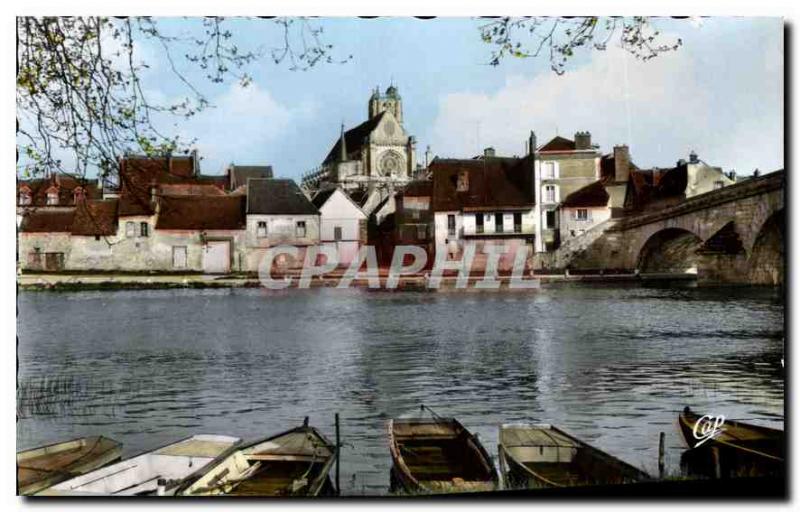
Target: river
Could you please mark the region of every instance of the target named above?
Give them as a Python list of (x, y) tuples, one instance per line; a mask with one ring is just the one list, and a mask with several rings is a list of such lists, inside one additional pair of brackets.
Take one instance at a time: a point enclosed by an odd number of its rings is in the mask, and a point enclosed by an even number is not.
[(480, 438), (496, 458), (497, 426), (505, 422), (532, 421), (553, 423), (632, 464), (656, 474), (659, 432), (665, 432), (667, 473), (677, 474), (684, 444), (676, 428), (676, 415), (684, 406), (782, 428), (784, 405), (783, 339), (784, 305), (781, 293), (772, 289), (560, 285), (530, 291), (406, 293), (319, 289), (268, 292), (261, 290), (170, 290), (78, 292), (21, 292), (18, 298), (18, 346), (17, 449), (98, 433), (123, 441), (125, 455), (132, 455), (194, 433), (224, 433), (252, 439), (299, 425), (305, 415), (332, 440), (334, 413), (341, 414), (343, 494), (382, 494), (388, 492), (390, 460), (385, 421), (425, 403), (440, 414), (456, 416)]

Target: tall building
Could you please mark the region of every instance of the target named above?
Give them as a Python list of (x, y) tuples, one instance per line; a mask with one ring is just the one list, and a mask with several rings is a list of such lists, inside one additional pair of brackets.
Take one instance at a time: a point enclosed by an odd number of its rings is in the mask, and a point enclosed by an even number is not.
[(403, 124), (402, 98), (395, 86), (389, 86), (382, 95), (376, 87), (368, 101), (368, 120), (346, 131), (344, 127), (319, 168), (303, 176), (302, 186), (312, 197), (317, 191), (338, 186), (351, 194), (362, 190), (368, 192), (379, 189), (388, 193), (403, 186), (411, 179), (416, 166), (415, 148), (416, 142), (414, 137), (408, 134)]

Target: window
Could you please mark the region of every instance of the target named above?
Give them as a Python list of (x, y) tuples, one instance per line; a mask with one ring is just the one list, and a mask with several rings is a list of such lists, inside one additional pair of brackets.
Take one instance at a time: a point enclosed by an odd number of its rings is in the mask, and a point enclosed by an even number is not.
[(135, 223), (131, 221), (127, 221), (129, 222), (126, 222), (126, 237), (131, 238), (135, 236)]
[(457, 180), (457, 192), (467, 192), (469, 189), (469, 176), (467, 171), (460, 171)]
[(257, 224), (257, 237), (260, 238), (266, 238), (268, 233), (267, 228), (267, 222), (265, 221), (258, 221)]
[(22, 205), (30, 205), (32, 201), (31, 194), (27, 191), (22, 191), (24, 192), (20, 192), (19, 199), (19, 204)]
[(417, 239), (420, 240), (425, 240), (427, 237), (427, 226), (423, 224), (421, 224), (416, 226), (417, 230)]
[(495, 232), (498, 233), (503, 233), (503, 214), (501, 213), (495, 213)]
[(50, 189), (47, 193), (47, 197), (46, 204), (49, 205), (53, 206), (59, 204), (59, 195), (58, 190), (54, 189)]
[(183, 269), (187, 267), (187, 246), (173, 246), (173, 254), (172, 252), (173, 260), (173, 268), (179, 269)]
[(542, 162), (542, 179), (556, 179), (558, 176), (557, 170), (555, 162)]
[(550, 203), (554, 203), (557, 201), (556, 186), (554, 185), (546, 185), (544, 188), (545, 202)]
[(140, 236), (143, 237), (148, 237), (148, 231), (149, 227), (147, 222), (141, 222), (140, 225)]
[(296, 235), (299, 239), (306, 236), (306, 222), (304, 221), (297, 221), (296, 224)]
[(577, 209), (575, 212), (575, 219), (579, 221), (587, 221), (589, 218), (588, 213), (588, 209)]
[(715, 181), (714, 184), (714, 190), (716, 190), (720, 189), (724, 187), (724, 182), (722, 181)]
[(342, 227), (338, 226), (334, 226), (334, 240), (338, 241), (342, 240)]
[(30, 252), (28, 256), (28, 265), (31, 269), (36, 270), (42, 270), (42, 254), (39, 248), (35, 248), (34, 251)]
[(455, 236), (456, 234), (456, 222), (455, 215), (453, 214), (448, 214), (447, 220), (448, 232), (448, 236)]
[(550, 210), (546, 212), (546, 223), (545, 225), (546, 229), (553, 229), (555, 228), (556, 218), (556, 213), (554, 210)]
[(514, 232), (517, 233), (521, 233), (522, 229), (522, 214), (518, 212), (513, 214)]
[(476, 219), (476, 233), (480, 234), (484, 232), (484, 215), (481, 213), (477, 213), (475, 217)]
[(95, 235), (95, 241), (100, 241), (101, 238), (100, 235)]

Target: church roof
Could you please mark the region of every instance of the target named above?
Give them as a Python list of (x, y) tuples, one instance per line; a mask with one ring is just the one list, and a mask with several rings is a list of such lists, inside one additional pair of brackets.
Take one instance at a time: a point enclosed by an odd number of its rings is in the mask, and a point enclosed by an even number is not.
[[(345, 132), (345, 142), (346, 150), (348, 154), (359, 151), (363, 148), (366, 139), (377, 126), (385, 114), (385, 111)], [(338, 137), (336, 142), (333, 146), (323, 162), (325, 164), (334, 162), (339, 158), (341, 141), (341, 137)]]

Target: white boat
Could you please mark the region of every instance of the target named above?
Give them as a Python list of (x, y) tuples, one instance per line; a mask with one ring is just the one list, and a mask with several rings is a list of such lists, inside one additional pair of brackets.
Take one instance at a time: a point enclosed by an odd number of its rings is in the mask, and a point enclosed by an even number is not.
[(188, 477), (202, 472), (205, 467), (240, 443), (240, 438), (222, 435), (209, 435), (203, 434), (189, 437), (179, 441), (65, 481), (36, 494), (39, 495), (117, 495), (124, 496), (154, 494), (174, 494), (176, 488)]
[(238, 447), (224, 457), (214, 462), (198, 480), (187, 478), (175, 494), (189, 496), (229, 495), (246, 496), (317, 496), (322, 493), (328, 480), (328, 474), (336, 457), (336, 447), (317, 429), (308, 425), (307, 418), (305, 423), (301, 426), (256, 442), (248, 446)]

